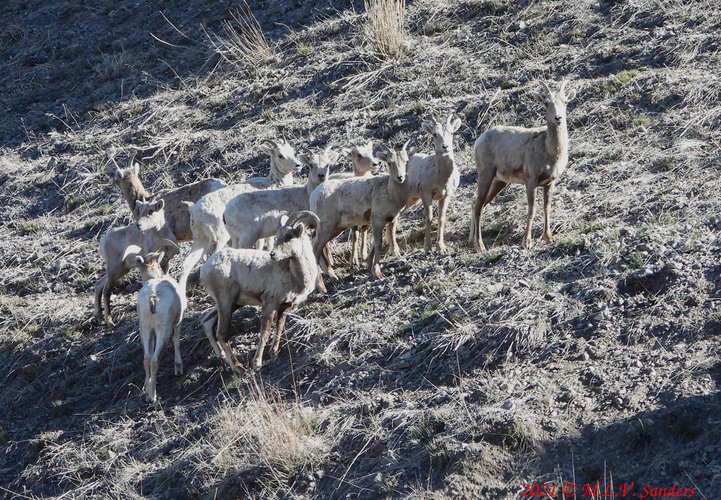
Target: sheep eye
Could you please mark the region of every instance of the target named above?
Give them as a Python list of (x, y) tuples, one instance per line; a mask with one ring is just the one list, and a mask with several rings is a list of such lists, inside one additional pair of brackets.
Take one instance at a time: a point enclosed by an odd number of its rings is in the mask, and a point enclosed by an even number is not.
[(279, 155), (279, 159), (284, 159), (284, 155), (280, 154)]

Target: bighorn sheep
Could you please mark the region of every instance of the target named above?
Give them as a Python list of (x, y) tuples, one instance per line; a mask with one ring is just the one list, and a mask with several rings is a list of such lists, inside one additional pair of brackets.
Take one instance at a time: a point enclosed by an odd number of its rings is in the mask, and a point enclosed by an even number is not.
[(161, 195), (150, 194), (143, 186), (139, 177), (139, 166), (132, 157), (130, 166), (126, 168), (120, 168), (116, 166), (113, 175), (113, 182), (118, 186), (127, 202), (134, 218), (138, 217), (136, 201), (146, 202), (162, 199), (165, 203), (165, 215), (168, 226), (176, 241), (190, 241), (192, 237), (188, 207), (186, 202), (195, 202), (205, 195), (223, 188), (228, 185), (222, 181), (214, 178), (206, 179), (174, 189)]
[(236, 248), (251, 248), (259, 239), (273, 236), (277, 231), (281, 217), (285, 214), (309, 209), (309, 198), (314, 189), (328, 177), (329, 165), (336, 162), (339, 155), (327, 148), (322, 154), (302, 154), (298, 157), (309, 167), (308, 177), (304, 186), (294, 186), (250, 192), (240, 194), (228, 202), (223, 217), (224, 222), (231, 239), (231, 247)]
[[(225, 360), (234, 372), (240, 372), (240, 364), (230, 348), (228, 341), (232, 313), (239, 305), (261, 305), (261, 325), (260, 338), (253, 363), (255, 370), (262, 368), (263, 352), (275, 322), (276, 330), (272, 350), (273, 357), (277, 355), (287, 313), (293, 307), (303, 302), (314, 289), (317, 281), (318, 267), (313, 251), (310, 238), (306, 233), (304, 221), (317, 225), (318, 217), (308, 210), (294, 213), (290, 218), (284, 216), (276, 235), (276, 247), (270, 252), (261, 250), (225, 248), (211, 255), (201, 268), (200, 278), (201, 282), (215, 302), (215, 309), (202, 317), (201, 322), (216, 355)], [(213, 329), (214, 323), (217, 327), (214, 336)]]
[[(151, 241), (151, 236), (146, 237), (135, 223), (124, 227), (110, 230), (102, 236), (99, 242), (99, 252), (105, 264), (106, 272), (95, 284), (95, 315), (99, 322), (104, 320), (107, 325), (116, 326), (111, 315), (110, 300), (112, 289), (116, 282), (131, 270), (135, 265), (135, 257), (141, 253), (144, 246), (163, 249), (163, 250), (177, 253), (178, 248), (174, 241), (161, 238)], [(163, 269), (167, 273), (168, 259), (162, 263)], [(101, 309), (101, 295), (103, 305)], [(103, 309), (105, 314), (103, 319)]]
[[(346, 179), (355, 177), (372, 176), (372, 170), (379, 165), (379, 161), (374, 154), (372, 141), (368, 141), (367, 144), (362, 145), (358, 144), (353, 144), (350, 150), (343, 149), (343, 152), (349, 156), (352, 164), (352, 173), (345, 172), (333, 175), (332, 179)], [(361, 259), (365, 260), (367, 257), (367, 240), (368, 226), (361, 226), (351, 228), (351, 240), (352, 244), (351, 257), (351, 265), (359, 265)], [(332, 256), (328, 250), (329, 263), (332, 265)], [(359, 235), (360, 237), (360, 246), (359, 243)]]
[(550, 229), (551, 196), (555, 182), (565, 170), (568, 160), (568, 149), (569, 145), (566, 118), (567, 103), (575, 97), (575, 90), (566, 95), (565, 88), (569, 81), (565, 80), (560, 85), (558, 92), (553, 92), (544, 82), (545, 92), (533, 92), (532, 97), (546, 107), (547, 126), (535, 128), (528, 128), (505, 126), (496, 126), (489, 129), (479, 136), (474, 145), (474, 156), (478, 175), (477, 195), (472, 216), (472, 223), (469, 241), (478, 251), (485, 251), (481, 233), (481, 218), (483, 207), (492, 202), (495, 198), (509, 183), (526, 185), (528, 212), (524, 243), (526, 249), (532, 245), (531, 231), (532, 221), (535, 214), (536, 187), (543, 187), (544, 195), (544, 239), (549, 242), (553, 241)]
[(143, 347), (145, 376), (144, 390), (148, 401), (153, 403), (156, 399), (156, 387), (159, 357), (172, 335), (174, 350), (174, 372), (176, 376), (184, 373), (180, 350), (180, 327), (186, 305), (185, 292), (173, 278), (163, 272), (160, 265), (163, 253), (151, 253), (143, 257), (138, 254), (135, 258), (135, 264), (139, 269), (144, 284), (138, 295), (137, 311), (139, 322), (139, 331)]
[[(379, 158), (388, 164), (390, 174), (377, 176), (340, 180), (329, 180), (318, 187), (312, 194), (310, 200), (311, 211), (315, 212), (321, 220), (314, 241), (314, 251), (317, 259), (321, 262), (323, 249), (328, 242), (346, 228), (354, 226), (371, 225), (374, 239), (373, 249), (367, 259), (368, 268), (374, 278), (382, 277), (379, 265), (383, 229), (387, 223), (394, 221), (409, 199), (409, 190), (406, 178), (407, 164), (415, 152), (415, 148), (407, 149), (408, 141), (400, 150), (380, 152)], [(319, 277), (319, 289), (325, 291), (323, 280)], [(328, 272), (332, 275), (332, 268), (328, 264)]]
[[(444, 124), (433, 119), (422, 124), (422, 129), (432, 137), (434, 149), (434, 153), (430, 155), (416, 154), (409, 163), (408, 170), (408, 181), (410, 192), (410, 198), (405, 208), (409, 208), (421, 200), (423, 204), (425, 225), (425, 236), (424, 247), (427, 252), (431, 249), (432, 237), (433, 200), (438, 200), (438, 233), (437, 250), (444, 253), (446, 249), (444, 238), (447, 205), (458, 187), (460, 180), (460, 174), (455, 162), (453, 148), (453, 134), (461, 127), (461, 119), (454, 115), (449, 115)], [(389, 242), (389, 251), (396, 256), (400, 255), (396, 237), (396, 223), (392, 222), (387, 229), (387, 238)]]
[(278, 187), (289, 186), (293, 184), (293, 173), (299, 171), (302, 165), (296, 157), (295, 149), (284, 140), (274, 141), (268, 140), (261, 144), (260, 148), (271, 156), (271, 168), (269, 177), (260, 177), (252, 178), (243, 183), (230, 186), (208, 194), (201, 198), (189, 208), (190, 216), (190, 224), (193, 236), (193, 241), (191, 249), (184, 261), (180, 282), (185, 286), (187, 279), (197, 262), (205, 256), (206, 258), (225, 246), (230, 238), (222, 219), (227, 203), (233, 198), (241, 193), (272, 187)]

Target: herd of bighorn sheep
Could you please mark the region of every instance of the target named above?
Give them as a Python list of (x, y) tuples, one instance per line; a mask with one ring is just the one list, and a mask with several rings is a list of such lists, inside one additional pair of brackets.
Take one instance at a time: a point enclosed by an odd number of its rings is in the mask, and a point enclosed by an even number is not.
[[(126, 200), (136, 223), (108, 231), (99, 241), (99, 251), (107, 270), (95, 285), (95, 316), (113, 327), (109, 298), (114, 284), (131, 269), (139, 269), (143, 285), (138, 295), (137, 313), (144, 354), (145, 380), (144, 390), (149, 401), (155, 400), (159, 356), (172, 336), (175, 354), (175, 374), (184, 373), (179, 344), (180, 327), (187, 304), (186, 283), (197, 262), (206, 259), (200, 270), (200, 282), (216, 305), (200, 319), (214, 353), (238, 373), (242, 366), (228, 345), (232, 312), (243, 305), (260, 306), (260, 337), (252, 368), (261, 369), (265, 346), (275, 325), (271, 355), (277, 355), (288, 311), (305, 301), (316, 288), (326, 293), (324, 275), (335, 278), (330, 242), (346, 229), (351, 229), (351, 265), (363, 258), (372, 277), (381, 278), (380, 260), (384, 231), (390, 255), (400, 256), (396, 233), (399, 215), (419, 201), (423, 204), (426, 252), (432, 249), (433, 200), (438, 202), (438, 233), (435, 249), (446, 252), (444, 237), (447, 206), (460, 184), (460, 175), (453, 148), (453, 134), (461, 127), (461, 120), (452, 114), (443, 122), (432, 120), (422, 123), (422, 130), (432, 138), (433, 153), (420, 155), (408, 140), (402, 147), (373, 149), (373, 143), (355, 144), (341, 155), (351, 161), (352, 172), (331, 174), (330, 169), (342, 156), (329, 147), (318, 153), (298, 153), (284, 140), (263, 142), (261, 149), (270, 156), (270, 174), (230, 186), (218, 179), (207, 179), (158, 195), (147, 192), (139, 178), (139, 167), (132, 156), (128, 168), (115, 167), (110, 174)], [(528, 214), (523, 245), (530, 247), (536, 188), (544, 188), (544, 240), (553, 241), (550, 229), (551, 193), (568, 162), (567, 104), (575, 95), (564, 80), (556, 92), (547, 86), (531, 96), (546, 107), (546, 126), (535, 128), (494, 126), (480, 135), (472, 148), (477, 172), (477, 193), (472, 213), (469, 243), (478, 251), (486, 250), (481, 237), (481, 217), (483, 210), (510, 182), (527, 186)], [(193, 242), (177, 282), (168, 273), (170, 260), (180, 252), (179, 242)], [(308, 166), (307, 180), (301, 185), (294, 184), (294, 174)], [(386, 175), (372, 173), (382, 160), (388, 166)], [(369, 253), (366, 247), (369, 227), (374, 241)]]

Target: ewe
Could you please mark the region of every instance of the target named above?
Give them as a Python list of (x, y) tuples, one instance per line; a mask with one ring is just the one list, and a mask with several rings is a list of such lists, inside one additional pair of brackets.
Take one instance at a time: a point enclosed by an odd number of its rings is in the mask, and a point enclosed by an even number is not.
[(263, 190), (239, 194), (228, 203), (223, 215), (223, 219), (231, 240), (230, 245), (234, 248), (252, 248), (256, 241), (273, 236), (278, 229), (280, 220), (284, 214), (298, 212), (309, 208), (309, 198), (314, 189), (327, 179), (330, 165), (338, 160), (338, 154), (327, 148), (322, 154), (301, 154), (299, 159), (309, 167), (308, 177), (305, 185)]
[(495, 198), (509, 183), (526, 185), (528, 211), (524, 242), (526, 249), (532, 245), (531, 232), (532, 220), (535, 214), (536, 187), (543, 187), (544, 197), (544, 239), (549, 242), (553, 241), (550, 229), (551, 196), (555, 182), (565, 170), (568, 160), (568, 150), (569, 144), (566, 117), (566, 104), (575, 97), (575, 90), (566, 95), (565, 88), (569, 81), (565, 80), (560, 85), (559, 91), (555, 93), (545, 84), (545, 93), (532, 93), (533, 98), (545, 106), (547, 123), (544, 127), (528, 128), (505, 126), (496, 126), (484, 132), (474, 143), (474, 157), (478, 176), (477, 193), (473, 214), (469, 241), (478, 251), (485, 251), (481, 230), (481, 218), (483, 207), (492, 202)]
[(166, 222), (176, 241), (188, 241), (192, 239), (192, 233), (190, 227), (190, 216), (186, 202), (195, 202), (205, 195), (218, 190), (227, 186), (223, 181), (214, 178), (206, 179), (171, 190), (161, 195), (148, 193), (139, 179), (139, 165), (131, 160), (131, 166), (124, 168), (116, 167), (113, 177), (113, 182), (118, 186), (127, 202), (133, 216), (137, 220), (138, 216), (136, 202), (140, 201), (147, 202), (161, 199), (165, 202)]
[[(408, 201), (409, 191), (406, 179), (406, 167), (415, 152), (415, 148), (407, 149), (408, 142), (399, 150), (382, 152), (378, 157), (388, 164), (389, 174), (385, 175), (337, 180), (329, 180), (319, 186), (312, 194), (310, 200), (310, 209), (318, 215), (320, 219), (313, 246), (315, 254), (319, 261), (326, 260), (322, 252), (327, 243), (348, 227), (370, 225), (373, 231), (374, 241), (373, 249), (367, 259), (368, 268), (374, 278), (382, 277), (379, 265), (383, 228), (389, 223), (393, 223), (401, 210)], [(318, 285), (322, 292), (327, 290), (320, 276)], [(326, 262), (330, 276), (334, 276), (330, 263)]]
[[(408, 170), (408, 181), (410, 192), (410, 198), (407, 204), (407, 208), (413, 206), (420, 199), (423, 203), (425, 226), (425, 238), (424, 247), (427, 252), (431, 249), (432, 239), (432, 200), (438, 200), (438, 233), (437, 250), (444, 253), (446, 249), (444, 238), (447, 205), (458, 187), (460, 180), (460, 175), (454, 159), (453, 146), (453, 135), (461, 126), (460, 118), (450, 114), (444, 124), (434, 120), (422, 124), (422, 129), (432, 137), (434, 148), (434, 153), (430, 155), (416, 154), (409, 163)], [(401, 255), (395, 237), (396, 223), (391, 223), (387, 231), (390, 250), (396, 256)]]
[(260, 177), (252, 178), (243, 183), (230, 186), (211, 193), (201, 198), (189, 208), (190, 214), (190, 222), (193, 238), (191, 250), (184, 260), (180, 283), (186, 283), (189, 275), (198, 261), (213, 254), (226, 245), (230, 237), (223, 222), (223, 216), (227, 203), (233, 198), (241, 193), (272, 187), (278, 187), (289, 186), (293, 184), (293, 174), (301, 169), (301, 165), (292, 146), (283, 140), (275, 141), (268, 140), (261, 144), (261, 149), (271, 156), (271, 168), (269, 177)]
[(200, 280), (215, 303), (215, 308), (201, 318), (201, 323), (215, 353), (227, 362), (233, 371), (240, 372), (240, 364), (228, 344), (232, 312), (238, 307), (244, 305), (257, 305), (261, 307), (261, 325), (260, 338), (253, 363), (254, 369), (259, 370), (262, 366), (263, 352), (275, 322), (276, 330), (272, 350), (273, 358), (277, 355), (287, 314), (291, 308), (303, 302), (314, 289), (317, 281), (318, 267), (304, 221), (310, 221), (316, 226), (319, 218), (310, 211), (302, 211), (281, 219), (281, 226), (277, 231), (275, 248), (270, 252), (262, 250), (225, 248), (213, 254), (201, 267)]
[(135, 265), (139, 268), (144, 284), (138, 295), (137, 311), (139, 322), (139, 331), (143, 347), (145, 376), (144, 391), (149, 402), (154, 402), (156, 398), (156, 387), (159, 357), (172, 335), (174, 350), (174, 372), (176, 376), (184, 373), (180, 350), (180, 327), (186, 305), (185, 292), (173, 278), (163, 273), (160, 264), (162, 253), (151, 253), (143, 257), (138, 254), (135, 258)]
[[(106, 272), (95, 284), (95, 316), (99, 321), (103, 321), (103, 309), (105, 314), (104, 319), (105, 323), (110, 326), (116, 326), (111, 314), (110, 301), (110, 296), (115, 283), (132, 269), (135, 265), (135, 257), (141, 253), (143, 247), (149, 248), (162, 249), (167, 253), (176, 254), (179, 249), (173, 240), (162, 237), (157, 233), (145, 235), (136, 224), (131, 224), (125, 227), (110, 230), (102, 236), (99, 242), (99, 253), (105, 265)], [(165, 258), (161, 265), (166, 273), (169, 259)], [(101, 297), (102, 295), (103, 308), (101, 307)]]

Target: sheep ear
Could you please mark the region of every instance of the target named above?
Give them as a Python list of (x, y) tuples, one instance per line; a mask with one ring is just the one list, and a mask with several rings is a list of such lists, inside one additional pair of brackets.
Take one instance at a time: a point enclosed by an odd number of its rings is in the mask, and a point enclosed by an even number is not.
[(132, 166), (132, 169), (136, 176), (139, 175), (140, 166), (139, 163), (135, 162), (134, 162)]
[(136, 266), (141, 266), (145, 264), (145, 259), (141, 256), (136, 254), (135, 261)]
[(163, 199), (159, 199), (153, 204), (152, 211), (158, 211), (163, 209), (164, 207), (164, 201)]
[(123, 170), (118, 167), (116, 165), (112, 176), (113, 180), (117, 181), (123, 178)]
[(286, 224), (289, 218), (287, 214), (282, 214), (279, 221), (280, 223), (280, 227), (284, 227)]
[(432, 122), (423, 122), (422, 124), (422, 128), (426, 133), (431, 134), (433, 133), (434, 127), (434, 126)]
[(390, 161), (390, 155), (388, 151), (382, 150), (376, 154), (376, 155), (378, 159), (387, 163)]
[(448, 118), (448, 126), (451, 131), (451, 132), (455, 132), (461, 127), (462, 123), (459, 117), (455, 115), (450, 115)]
[(346, 148), (342, 148), (341, 151), (341, 155), (349, 157), (352, 157), (352, 153), (350, 149)]
[(309, 154), (305, 153), (300, 153), (298, 156), (299, 161), (305, 165), (309, 165), (311, 162), (311, 158)]
[(406, 149), (406, 153), (407, 152), (409, 158), (416, 154), (417, 150), (417, 147), (414, 145), (411, 146)]
[(274, 149), (278, 148), (278, 144), (274, 141), (270, 140), (265, 140), (260, 144), (259, 148), (264, 152), (269, 155), (271, 155)]
[(547, 98), (545, 94), (538, 92), (531, 92), (530, 94), (533, 99), (537, 102), (544, 105), (547, 103)]
[(366, 145), (369, 150), (372, 151), (373, 151), (373, 142), (370, 140), (369, 140)]
[(571, 90), (570, 93), (564, 94), (564, 101), (567, 102), (571, 101), (572, 100), (576, 97), (577, 93), (576, 90)]
[(301, 236), (305, 230), (305, 224), (301, 222), (297, 224), (293, 230), (293, 237), (297, 237), (296, 238)]

